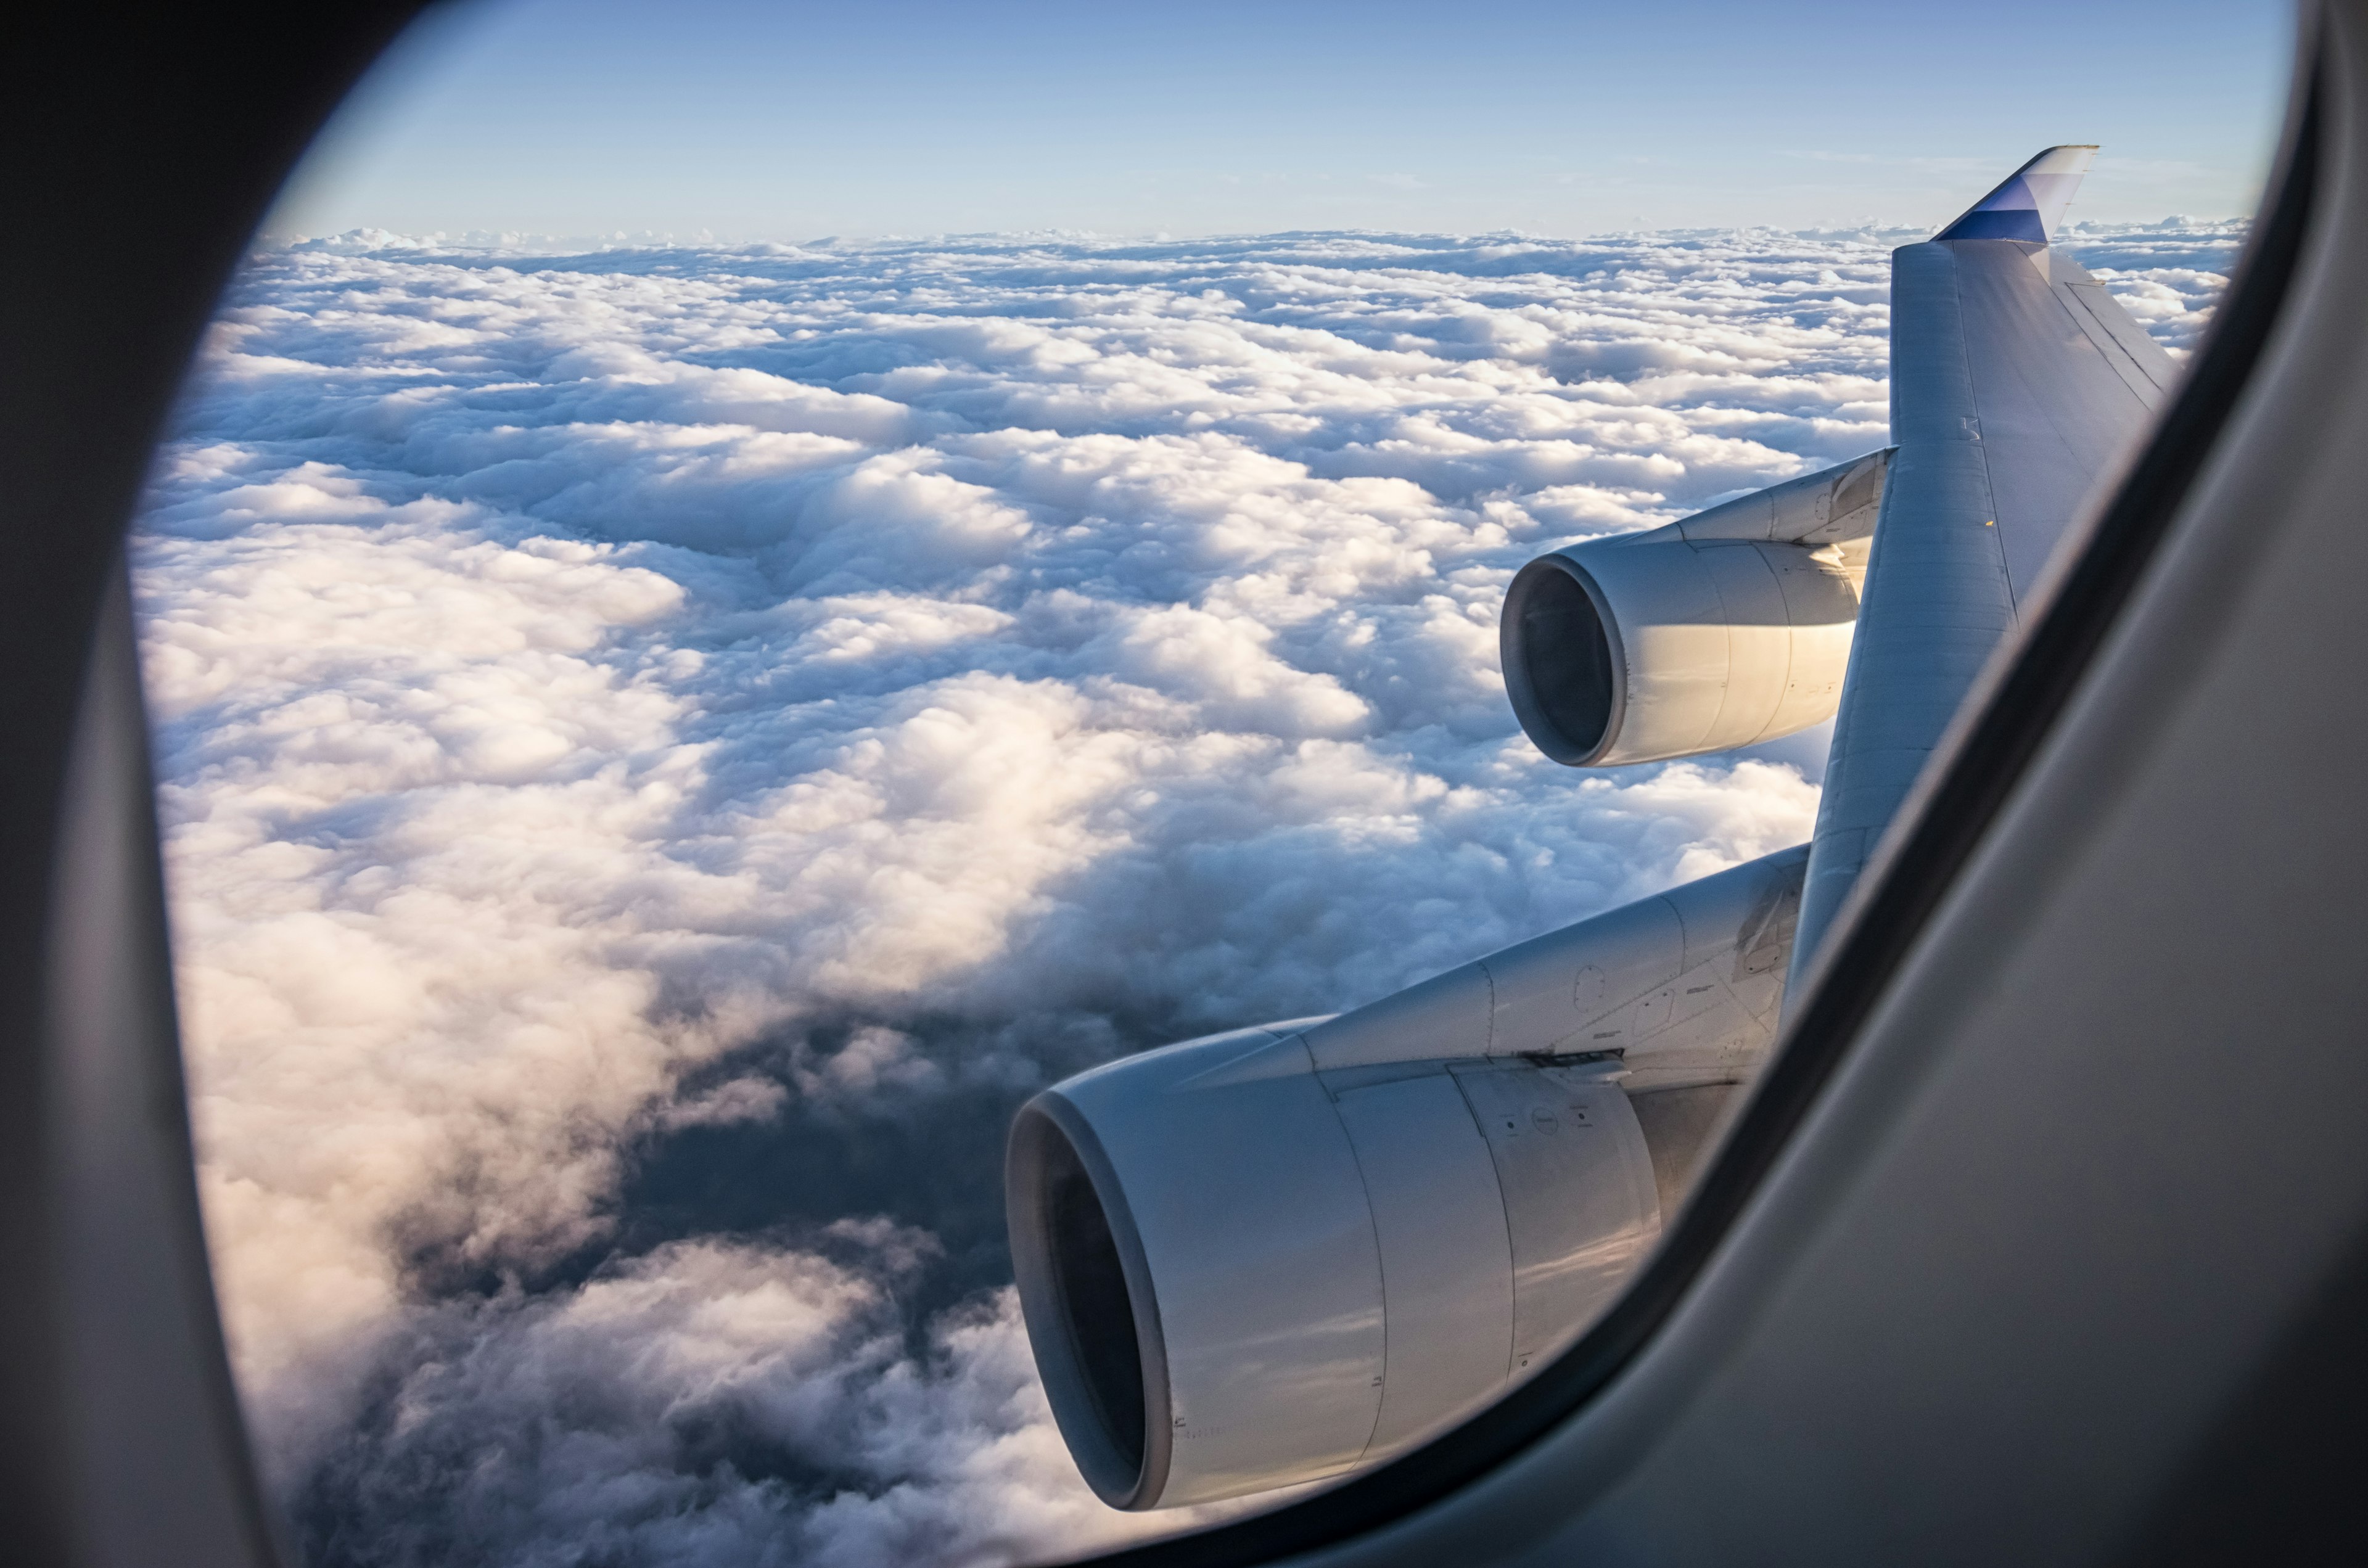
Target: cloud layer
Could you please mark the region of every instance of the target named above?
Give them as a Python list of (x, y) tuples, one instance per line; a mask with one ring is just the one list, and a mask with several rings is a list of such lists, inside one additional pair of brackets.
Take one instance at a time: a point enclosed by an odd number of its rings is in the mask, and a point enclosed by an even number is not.
[[(1512, 569), (1560, 541), (1652, 523), (1883, 443), (1888, 234), (1650, 234), (1582, 244), (1317, 233), (1147, 245), (1042, 237), (546, 256), (361, 234), (259, 255), (225, 309), (156, 483), (136, 552), (209, 1221), (239, 1370), (274, 1482), (315, 1562), (994, 1562), (1070, 1551), (1176, 1521), (1111, 1515), (1084, 1491), (1052, 1433), (1008, 1292), (996, 1181), (1003, 1119), (1034, 1087), (1112, 1054), (1240, 1022), (1348, 1006), (1492, 948), (1806, 837), (1823, 733), (1744, 756), (1583, 777), (1549, 766), (1519, 740), (1495, 665), (1495, 610)], [(2192, 343), (2237, 243), (2226, 227), (2180, 225), (2071, 241), (2166, 343)]]

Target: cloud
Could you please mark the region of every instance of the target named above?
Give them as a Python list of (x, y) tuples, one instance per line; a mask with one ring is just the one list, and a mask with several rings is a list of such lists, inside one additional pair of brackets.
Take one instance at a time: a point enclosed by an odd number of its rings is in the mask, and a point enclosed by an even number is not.
[[(1888, 235), (1749, 233), (1559, 242), (1337, 233), (1143, 244), (1028, 238), (537, 255), (355, 236), (258, 255), (222, 312), (135, 546), (205, 1197), (236, 1363), (275, 1486), (316, 1562), (1014, 1560), (1175, 1526), (1102, 1510), (1060, 1453), (1011, 1311), (996, 1176), (1004, 1119), (1032, 1089), (1097, 1060), (1200, 1031), (1353, 1005), (1490, 949), (1805, 837), (1817, 797), (1814, 736), (1739, 756), (1580, 777), (1545, 764), (1516, 734), (1495, 665), (1496, 606), (1520, 562), (1568, 539), (1648, 524), (1882, 444)], [(2082, 233), (2112, 286), (2167, 342), (2192, 340), (2237, 241), (2218, 228)]]
[(295, 1499), (296, 1519), (334, 1552), (362, 1518), (372, 1532), (351, 1554), (393, 1562), (794, 1563), (845, 1568), (888, 1562), (995, 1563), (1047, 1545), (1110, 1540), (1115, 1518), (1079, 1487), (1050, 1420), (1010, 1288), (987, 1293), (936, 1316), (916, 1346), (893, 1296), (935, 1247), (928, 1235), (876, 1221), (833, 1225), (799, 1249), (714, 1241), (674, 1242), (602, 1271), (572, 1290), (455, 1301), (412, 1314), (364, 1419), (330, 1445)]
[(2176, 216), (2154, 224), (2133, 228), (2076, 225), (2067, 243), (2133, 317), (2180, 359), (2193, 350), (2236, 263), (2248, 226), (2242, 222), (2201, 223)]

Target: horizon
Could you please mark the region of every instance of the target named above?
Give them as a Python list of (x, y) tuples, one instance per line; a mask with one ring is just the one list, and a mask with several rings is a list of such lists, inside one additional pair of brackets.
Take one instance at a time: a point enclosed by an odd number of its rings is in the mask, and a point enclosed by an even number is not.
[[(372, 224), (321, 233), (257, 232), (252, 247), (260, 253), (337, 247), (342, 255), (417, 250), (443, 253), (481, 252), (553, 259), (646, 250), (712, 252), (800, 252), (946, 245), (960, 242), (1005, 244), (1177, 245), (1296, 239), (1441, 240), (1474, 244), (1503, 240), (1544, 249), (1627, 239), (1720, 239), (1760, 235), (1845, 243), (1914, 243), (1941, 225), (1872, 220), (1850, 225), (1693, 225), (1650, 229), (1612, 229), (1569, 236), (1515, 229), (1458, 231), (1358, 228), (1223, 231), (1201, 234), (1051, 229), (945, 231), (736, 240), (659, 231), (565, 233), (501, 231), (404, 233)], [(2219, 214), (2169, 213), (2157, 220), (2066, 221), (2055, 243), (2146, 233), (2195, 233), (2248, 230), (2252, 213)], [(355, 247), (337, 246), (338, 242), (365, 238), (387, 242)]]

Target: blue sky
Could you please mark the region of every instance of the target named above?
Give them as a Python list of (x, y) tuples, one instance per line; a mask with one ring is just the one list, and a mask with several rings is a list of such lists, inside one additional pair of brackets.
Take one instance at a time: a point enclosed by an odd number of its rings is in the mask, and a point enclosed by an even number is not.
[(1048, 229), (1177, 235), (1345, 227), (1577, 235), (1638, 227), (1942, 222), (2032, 151), (2057, 141), (2100, 142), (2105, 147), (2073, 218), (2112, 222), (2248, 211), (2267, 164), (2286, 78), (2287, 7), (2232, 0), (1789, 6), (1708, 0), (1645, 6), (1502, 0), (1108, 5), (880, 0), (860, 6), (743, 0), (480, 0), (435, 16), (402, 46), (332, 128), (269, 227), (313, 234), (372, 224), (403, 232), (667, 233), (730, 240)]

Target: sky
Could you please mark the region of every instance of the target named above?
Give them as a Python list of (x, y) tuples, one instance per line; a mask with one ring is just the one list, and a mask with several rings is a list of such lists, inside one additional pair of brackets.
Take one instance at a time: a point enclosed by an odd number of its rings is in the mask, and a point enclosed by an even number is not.
[(1884, 444), (1889, 258), (2051, 140), (2107, 140), (2064, 242), (2176, 356), (2192, 347), (2232, 266), (2276, 110), (2278, 17), (2225, 8), (2082, 11), (2044, 32), (1995, 7), (1970, 50), (1913, 9), (1815, 28), (1754, 8), (1671, 13), (1673, 32), (1582, 8), (1227, 8), (565, 6), (534, 1), (439, 18), (324, 144), (224, 300), (155, 472), (132, 549), (202, 1191), (233, 1361), (272, 1495), (312, 1568), (1041, 1562), (1212, 1517), (1117, 1515), (1091, 1498), (1053, 1431), (1011, 1292), (997, 1179), (1005, 1126), (1029, 1094), (1084, 1066), (1196, 1033), (1350, 1006), (1493, 949), (1807, 837), (1828, 729), (1736, 754), (1587, 774), (1550, 766), (1517, 732), (1497, 665), (1497, 608), (1520, 563), (1570, 540), (1651, 525)]
[(2262, 0), (2002, 0), (1979, 6), (1896, 0), (1802, 6), (1738, 0), (1675, 0), (1656, 5), (1486, 0), (1449, 6), (1393, 0), (1208, 0), (1156, 6), (906, 0), (848, 6), (780, 0), (485, 0), (433, 16), (343, 116), (270, 226), (305, 235), (371, 225), (404, 233), (645, 233), (780, 240), (1045, 229), (1175, 236), (1317, 228), (1582, 234), (1690, 226), (1940, 225), (2005, 170), (2056, 142), (2103, 145), (2080, 216), (2103, 222), (2246, 212), (2267, 165), (2287, 66), (2288, 10)]

